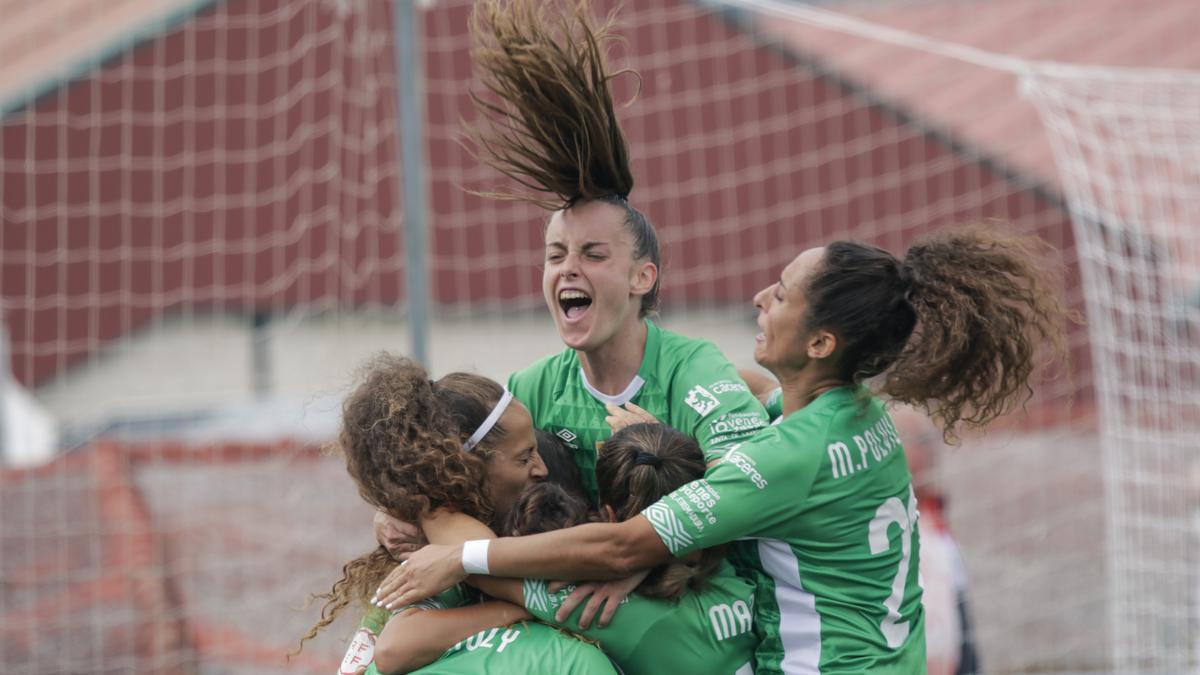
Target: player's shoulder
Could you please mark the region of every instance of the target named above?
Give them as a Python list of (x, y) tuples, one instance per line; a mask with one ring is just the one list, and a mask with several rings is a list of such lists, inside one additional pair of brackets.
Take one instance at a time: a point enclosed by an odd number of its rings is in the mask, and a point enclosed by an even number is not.
[[(705, 365), (709, 362), (723, 363), (727, 361), (724, 355), (710, 340), (688, 336), (651, 324), (654, 330), (658, 330), (658, 343), (660, 363), (674, 367)], [(699, 358), (704, 360), (696, 363)]]
[(477, 604), (481, 598), (479, 592), (468, 585), (460, 583), (430, 598), (414, 605), (423, 609), (450, 609)]
[(737, 375), (736, 369), (714, 343), (705, 339), (688, 337), (660, 328), (658, 363), (658, 374), (665, 387), (689, 391), (693, 396), (716, 397), (737, 392), (750, 396), (749, 388)]
[(825, 411), (806, 411), (802, 409), (759, 431), (747, 440), (731, 447), (722, 460), (738, 466), (745, 472), (748, 464), (774, 476), (793, 474), (817, 460), (820, 456), (811, 449), (824, 446), (837, 414)]
[(844, 426), (869, 417), (877, 417), (882, 410), (882, 403), (862, 387), (844, 386), (826, 392), (804, 407), (792, 413), (775, 425), (783, 435), (794, 437), (804, 437), (816, 441), (821, 441), (840, 426)]

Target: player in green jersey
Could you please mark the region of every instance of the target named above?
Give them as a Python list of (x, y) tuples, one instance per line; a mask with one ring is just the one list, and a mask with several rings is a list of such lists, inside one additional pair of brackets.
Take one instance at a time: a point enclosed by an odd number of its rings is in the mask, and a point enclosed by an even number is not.
[[(571, 602), (574, 586), (550, 594), (546, 581), (535, 579), (520, 581), (474, 576), (471, 581), (492, 596), (525, 606), (536, 618), (560, 625), (596, 641), (627, 675), (650, 675), (673, 671), (732, 675), (752, 672), (750, 663), (757, 641), (752, 626), (755, 585), (735, 574), (722, 547), (695, 553), (684, 560), (673, 560), (638, 578), (636, 592), (624, 599), (614, 620), (592, 623), (586, 608)], [(616, 433), (603, 449), (597, 469), (600, 485), (602, 519), (615, 523), (635, 516), (670, 491), (703, 475), (706, 463), (697, 443), (682, 433), (660, 424), (634, 424)], [(501, 532), (512, 537), (580, 524), (588, 519), (587, 506), (554, 484), (542, 483), (529, 487), (518, 499)], [(492, 535), (485, 529), (457, 531), (457, 538), (431, 534), (438, 542)]]
[(704, 478), (678, 489), (630, 520), (615, 524), (591, 524), (538, 535), (421, 549), (386, 590), (389, 601), (410, 602), (458, 582), (470, 571), (486, 568), (491, 575), (560, 578), (611, 578), (707, 547), (737, 540), (740, 557), (761, 572), (755, 616), (762, 639), (756, 658), (756, 673), (920, 672), (924, 666), (923, 626), (917, 572), (919, 542), (910, 473), (889, 416), (864, 383), (869, 379), (890, 398), (920, 406), (950, 432), (958, 422), (981, 426), (1026, 400), (1039, 346), (1065, 353), (1060, 307), (1036, 240), (977, 227), (937, 234), (913, 245), (902, 260), (877, 247), (842, 241), (804, 252), (783, 270), (780, 280), (755, 296), (762, 333), (756, 338), (755, 358), (782, 383), (783, 421), (730, 451)]
[(711, 343), (682, 336), (660, 328), (647, 320), (645, 326), (645, 347), (638, 373), (623, 396), (609, 397), (592, 387), (580, 363), (584, 356), (572, 348), (542, 360), (510, 377), (509, 385), (519, 399), (528, 405), (537, 427), (555, 433), (574, 453), (589, 500), (597, 502), (596, 467), (598, 451), (611, 434), (612, 415), (623, 412), (608, 407), (630, 404), (631, 409), (686, 433), (700, 444), (709, 460), (719, 459), (729, 444), (742, 441), (766, 426), (766, 414), (737, 375), (735, 369)]
[(365, 615), (359, 632), (378, 636), (373, 645), (373, 660), (363, 663), (361, 653), (348, 653), (339, 672), (346, 675), (387, 675), (394, 673), (446, 674), (493, 673), (500, 675), (617, 675), (613, 665), (599, 648), (546, 625), (528, 621), (529, 613), (507, 602), (479, 601), (478, 593), (461, 585), (430, 599), (392, 613), (376, 608)]
[[(453, 372), (434, 383), (423, 368), (410, 360), (384, 355), (369, 361), (362, 370), (361, 382), (345, 402), (338, 445), (362, 496), (382, 512), (376, 516), (377, 535), (386, 534), (379, 548), (346, 564), (342, 577), (323, 597), (326, 601), (320, 620), (300, 643), (331, 623), (352, 601), (366, 604), (395, 562), (391, 559), (406, 546), (395, 519), (413, 522), (438, 509), (451, 509), (493, 524), (508, 511), (516, 497), (530, 483), (546, 477), (546, 470), (536, 449), (534, 432), (528, 412), (500, 384), (478, 375)], [(371, 635), (360, 635), (364, 644), (373, 640)]]
[[(585, 620), (583, 606), (569, 612), (560, 624), (598, 642), (627, 675), (679, 672), (739, 675), (752, 672), (750, 663), (757, 641), (752, 629), (754, 585), (735, 574), (720, 548), (694, 553), (688, 561), (675, 561), (656, 569), (620, 607), (620, 611), (607, 626)], [(602, 451), (598, 468), (603, 518), (614, 523), (634, 517), (668, 492), (704, 474), (704, 456), (693, 440), (661, 424), (636, 424), (616, 433)], [(535, 617), (552, 623), (571, 597), (572, 586), (549, 594), (546, 581), (532, 579), (524, 581), (523, 604)], [(547, 505), (523, 505), (524, 494), (507, 523), (506, 534), (511, 536), (536, 533), (584, 522), (580, 517), (564, 523), (539, 523)], [(526, 491), (550, 491), (549, 485), (536, 485)]]
[(481, 159), (542, 195), (528, 199), (553, 211), (545, 230), (543, 295), (566, 349), (512, 375), (508, 386), (530, 410), (536, 427), (556, 434), (575, 451), (589, 499), (596, 503), (595, 464), (599, 446), (611, 433), (609, 417), (620, 426), (628, 421), (657, 419), (693, 437), (714, 460), (724, 448), (766, 426), (765, 413), (725, 357), (708, 341), (690, 339), (656, 327), (647, 317), (658, 307), (660, 252), (656, 231), (644, 214), (627, 201), (633, 184), (625, 138), (615, 115), (603, 53), (604, 45), (613, 39), (610, 22), (593, 28), (586, 3), (560, 4), (543, 0), (477, 1), (471, 30), (476, 46), (472, 53), (480, 82), (503, 101), (500, 107), (478, 98), (480, 117), (491, 125), (475, 129)]

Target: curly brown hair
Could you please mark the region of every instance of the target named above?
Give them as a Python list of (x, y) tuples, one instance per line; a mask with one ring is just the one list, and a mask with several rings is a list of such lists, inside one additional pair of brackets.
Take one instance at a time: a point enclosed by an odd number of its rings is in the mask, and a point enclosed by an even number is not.
[[(704, 455), (696, 441), (671, 427), (656, 423), (640, 423), (628, 426), (616, 432), (604, 445), (598, 458), (596, 469), (600, 503), (612, 508), (618, 520), (623, 521), (635, 517), (668, 493), (703, 476), (706, 466)], [(725, 557), (727, 546), (705, 548), (695, 560), (674, 560), (653, 569), (637, 590), (642, 596), (676, 600), (689, 589), (699, 589)]]
[(343, 610), (353, 602), (357, 602), (365, 606), (396, 563), (384, 547), (380, 547), (344, 564), (342, 578), (333, 584), (329, 592), (313, 595), (309, 601), (325, 600), (320, 618), (300, 640), (296, 650), (290, 655), (300, 654), (306, 641), (315, 638), (318, 633), (332, 623)]
[[(400, 520), (416, 524), (422, 515), (443, 508), (465, 513), (493, 526), (494, 511), (481, 487), (485, 484), (487, 462), (493, 450), (508, 434), (498, 422), (470, 452), (462, 448), (465, 441), (481, 425), (503, 394), (503, 387), (488, 378), (468, 373), (451, 373), (434, 383), (419, 364), (406, 358), (382, 354), (371, 359), (360, 371), (360, 383), (343, 404), (343, 419), (337, 445), (364, 500)], [(335, 620), (338, 614), (356, 600), (365, 606), (395, 563), (382, 547), (345, 564), (342, 577), (328, 592), (313, 597), (325, 600), (320, 619), (301, 641), (301, 645)]]
[(1065, 319), (1078, 320), (1077, 315), (1066, 311), (1055, 293), (1052, 271), (1061, 267), (1048, 262), (1049, 246), (1035, 237), (1005, 232), (1001, 223), (980, 223), (932, 235), (913, 244), (902, 261), (879, 247), (843, 241), (827, 245), (822, 262), (806, 283), (807, 329), (831, 329), (840, 341), (837, 365), (840, 378), (856, 384), (880, 375), (879, 389), (891, 398), (919, 407), (941, 425), (949, 441), (958, 423), (977, 428), (1012, 410), (1033, 395), (1029, 381), (1038, 364), (1039, 347), (1046, 347), (1047, 361), (1068, 361), (1064, 327)]
[[(656, 231), (645, 215), (626, 201), (634, 187), (629, 149), (614, 109), (610, 81), (626, 73), (639, 77), (631, 68), (609, 73), (605, 57), (607, 45), (620, 39), (613, 33), (614, 14), (597, 25), (592, 21), (588, 0), (477, 0), (470, 23), (476, 78), (490, 94), (470, 93), (481, 122), (467, 128), (468, 150), (476, 159), (506, 175), (527, 191), (520, 193), (486, 192), (484, 196), (529, 202), (551, 211), (590, 201), (600, 201), (622, 209), (625, 227), (634, 239), (634, 260), (648, 260), (661, 267), (661, 254)], [(659, 285), (658, 281), (641, 299), (640, 316), (646, 316), (658, 307)]]
[(421, 516), (442, 508), (464, 513), (489, 524), (495, 514), (481, 487), (486, 483), (486, 463), (494, 446), (506, 436), (506, 430), (498, 423), (470, 453), (462, 445), (487, 416), (503, 394), (503, 387), (488, 378), (468, 373), (453, 373), (434, 383), (420, 365), (409, 359), (382, 353), (364, 367), (361, 383), (345, 402), (338, 445), (346, 460), (347, 469), (365, 501), (406, 522), (417, 523)]

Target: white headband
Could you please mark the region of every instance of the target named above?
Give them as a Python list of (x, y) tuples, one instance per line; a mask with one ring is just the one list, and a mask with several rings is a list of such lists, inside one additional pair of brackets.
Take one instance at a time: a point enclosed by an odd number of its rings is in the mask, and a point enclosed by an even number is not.
[(471, 451), (492, 429), (495, 426), (513, 398), (513, 394), (506, 388), (502, 396), (483, 423), (477, 428), (464, 444), (464, 449)]

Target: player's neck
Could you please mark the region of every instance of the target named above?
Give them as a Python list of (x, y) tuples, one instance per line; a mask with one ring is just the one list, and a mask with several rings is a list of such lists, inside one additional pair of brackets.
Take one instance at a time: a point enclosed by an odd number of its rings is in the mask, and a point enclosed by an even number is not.
[(839, 387), (847, 385), (844, 381), (823, 369), (807, 368), (802, 370), (776, 374), (780, 382), (783, 399), (782, 415), (785, 417), (811, 403), (822, 394)]
[(634, 323), (620, 330), (607, 342), (590, 351), (577, 351), (578, 357), (588, 382), (597, 390), (607, 395), (615, 396), (624, 391), (637, 374), (644, 358), (648, 330), (645, 322), (637, 318)]

